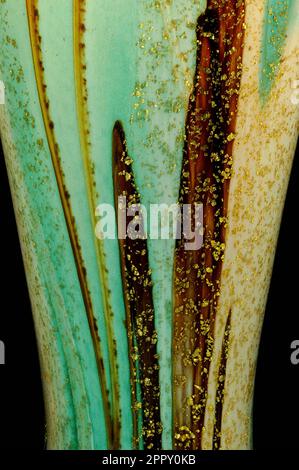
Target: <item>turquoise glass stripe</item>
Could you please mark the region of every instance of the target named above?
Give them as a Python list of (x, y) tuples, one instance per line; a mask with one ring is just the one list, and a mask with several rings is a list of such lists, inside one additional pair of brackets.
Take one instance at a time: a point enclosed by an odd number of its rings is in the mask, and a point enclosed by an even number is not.
[(285, 45), (288, 33), (288, 29), (291, 23), (295, 23), (296, 17), (298, 18), (298, 7), (295, 0), (266, 0), (265, 5), (264, 22), (262, 38), (259, 81), (260, 93), (262, 103), (265, 104), (273, 86), (279, 69), (280, 61)]
[(103, 449), (107, 447), (103, 406), (94, 353), (74, 261), (48, 147), (36, 89), (27, 22), (25, 2), (19, 2), (13, 7), (5, 3), (0, 6), (1, 24), (0, 34), (1, 48), (0, 67), (1, 79), (6, 85), (6, 106), (1, 109), (2, 137), (5, 152), (9, 159), (8, 163), (16, 210), (22, 212), (22, 217), (18, 218), (23, 251), (25, 258), (30, 266), (31, 278), (29, 283), (31, 290), (31, 299), (37, 299), (33, 305), (36, 323), (42, 332), (39, 345), (46, 396), (45, 400), (47, 410), (51, 417), (48, 421), (56, 430), (50, 434), (55, 437), (54, 447), (64, 449)]

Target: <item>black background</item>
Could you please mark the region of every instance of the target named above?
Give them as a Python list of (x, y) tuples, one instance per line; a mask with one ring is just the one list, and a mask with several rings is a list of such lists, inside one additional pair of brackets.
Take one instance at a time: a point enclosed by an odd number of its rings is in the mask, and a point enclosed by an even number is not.
[[(298, 281), (297, 272), (294, 268), (299, 266), (298, 250), (299, 246), (297, 222), (299, 193), (298, 177), (299, 165), (299, 153), (297, 149), (284, 212), (263, 330), (257, 370), (254, 406), (254, 449), (294, 449), (298, 448), (299, 422), (299, 389), (298, 384), (299, 366), (292, 365), (290, 361), (290, 344), (295, 339), (299, 339), (299, 317), (297, 297)], [(1, 253), (0, 340), (4, 341), (6, 348), (6, 365), (0, 367), (0, 449), (23, 449), (42, 450), (45, 446), (45, 428), (44, 411), (38, 357), (32, 317), (15, 221), (4, 160), (1, 152), (0, 165), (0, 189)]]

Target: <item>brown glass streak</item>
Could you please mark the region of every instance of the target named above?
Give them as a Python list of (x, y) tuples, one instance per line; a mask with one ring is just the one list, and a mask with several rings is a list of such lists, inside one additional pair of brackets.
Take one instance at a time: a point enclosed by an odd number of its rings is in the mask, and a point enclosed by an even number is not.
[(179, 200), (181, 204), (203, 203), (204, 242), (202, 249), (195, 251), (185, 251), (183, 239), (177, 243), (175, 257), (174, 272), (173, 389), (174, 435), (174, 447), (180, 449), (201, 449), (202, 432), (205, 417), (210, 363), (213, 351), (215, 318), (220, 292), (220, 283), (225, 244), (228, 199), (232, 162), (232, 154), (242, 67), (242, 58), (244, 34), (245, 1), (210, 0), (205, 13), (198, 18), (197, 33), (198, 46), (194, 90), (190, 98), (186, 124), (186, 133)]
[[(159, 375), (158, 359), (156, 347), (157, 337), (155, 329), (151, 274), (149, 266), (147, 244), (146, 239), (132, 239), (128, 237), (124, 239), (119, 239), (122, 277), (126, 312), (126, 321), (131, 371), (132, 399), (135, 447), (138, 441), (137, 430), (138, 411), (137, 394), (137, 382), (140, 383), (142, 402), (142, 411), (143, 423), (142, 432), (145, 448), (157, 450), (161, 449), (161, 437)], [(118, 196), (126, 196), (127, 205), (140, 203), (140, 198), (135, 185), (131, 161), (128, 155), (124, 131), (120, 122), (116, 122), (113, 132), (113, 167), (115, 202), (115, 207), (118, 208)], [(132, 217), (126, 219), (126, 225), (132, 221)], [(118, 223), (122, 222), (118, 218)]]
[(231, 311), (230, 311), (226, 324), (222, 346), (222, 350), (218, 375), (218, 380), (216, 393), (215, 414), (215, 418), (213, 438), (213, 450), (219, 450), (221, 445), (221, 434), (222, 420), (223, 408), (224, 394), (226, 374), (226, 368), (228, 356), (229, 343), (230, 339), (231, 323)]

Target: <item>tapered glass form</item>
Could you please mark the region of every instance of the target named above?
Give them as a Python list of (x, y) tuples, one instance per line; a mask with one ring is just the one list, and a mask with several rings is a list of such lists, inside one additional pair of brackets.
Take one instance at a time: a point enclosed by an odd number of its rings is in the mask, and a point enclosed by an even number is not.
[[(298, 6), (296, 0), (19, 0), (0, 0), (0, 128), (33, 311), (41, 365), (47, 423), (47, 445), (49, 449), (247, 449), (251, 447), (251, 413), (257, 353), (282, 210), (298, 134)], [(192, 244), (182, 217), (176, 228), (181, 237), (174, 238), (165, 213), (190, 207), (191, 216), (199, 205), (201, 214), (200, 222), (191, 217), (190, 230), (199, 243)], [(160, 223), (151, 221), (159, 211)]]

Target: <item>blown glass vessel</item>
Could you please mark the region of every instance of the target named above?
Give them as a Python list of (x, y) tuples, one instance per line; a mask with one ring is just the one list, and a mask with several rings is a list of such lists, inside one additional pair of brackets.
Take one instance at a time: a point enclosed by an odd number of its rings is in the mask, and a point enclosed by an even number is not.
[[(0, 106), (0, 132), (7, 165), (38, 340), (47, 422), (47, 445), (49, 449), (251, 449), (253, 387), (260, 335), (282, 210), (298, 134), (298, 1), (288, 0), (0, 0), (0, 77), (3, 102)], [(170, 236), (150, 237), (108, 236), (101, 224), (104, 209), (115, 208), (117, 222), (121, 220), (119, 198), (124, 196), (130, 207), (142, 205), (148, 213), (157, 203), (164, 208), (202, 205), (202, 227), (192, 226), (202, 234), (201, 247), (186, 249), (186, 234), (176, 239)], [(135, 222), (132, 213), (126, 223)]]

